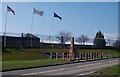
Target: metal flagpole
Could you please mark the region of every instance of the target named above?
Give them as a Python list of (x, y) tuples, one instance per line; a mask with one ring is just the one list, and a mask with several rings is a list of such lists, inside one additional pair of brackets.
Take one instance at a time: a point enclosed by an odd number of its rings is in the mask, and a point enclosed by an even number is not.
[(6, 47), (6, 34), (7, 22), (7, 15), (8, 13), (6, 9), (6, 16), (5, 23), (5, 27), (4, 38), (4, 47)]
[(53, 20), (52, 29), (51, 34), (52, 40), (52, 44), (53, 42), (53, 35), (52, 37), (53, 31), (54, 22), (54, 18), (53, 16)]
[[(33, 24), (34, 14), (33, 12), (32, 19), (31, 30), (31, 35), (33, 32)], [(31, 49), (32, 47), (32, 34), (31, 36)]]

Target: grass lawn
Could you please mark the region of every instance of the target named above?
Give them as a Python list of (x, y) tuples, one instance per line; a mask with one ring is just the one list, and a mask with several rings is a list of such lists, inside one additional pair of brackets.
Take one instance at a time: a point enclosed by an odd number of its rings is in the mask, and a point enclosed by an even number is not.
[(4, 49), (2, 52), (2, 60), (5, 61), (9, 61), (13, 60), (11, 61), (16, 60), (14, 61), (19, 60), (30, 60), (43, 59), (47, 59), (50, 58), (43, 53), (46, 52), (46, 51), (49, 52), (61, 52), (59, 51), (63, 52), (67, 52), (65, 50), (67, 49)]
[(108, 67), (103, 69), (96, 72), (95, 74), (100, 75), (120, 75), (120, 65), (113, 65), (115, 66)]
[[(68, 60), (56, 60), (54, 59), (50, 60), (49, 57), (44, 54), (44, 52), (68, 52), (68, 49), (3, 49), (2, 53), (1, 52), (0, 54), (2, 54), (2, 71), (3, 70), (13, 69), (20, 68), (32, 67), (39, 66), (54, 64), (69, 62)], [(120, 50), (116, 50), (104, 49), (78, 49), (77, 52), (99, 52), (108, 53), (108, 51), (111, 55), (112, 56), (118, 56), (118, 53), (120, 53)], [(107, 54), (104, 54), (105, 57)]]
[(42, 59), (40, 60), (29, 60), (15, 61), (3, 61), (2, 64), (2, 70), (7, 70), (12, 69), (21, 68), (34, 67), (39, 66), (48, 65), (57, 64), (70, 62), (67, 60), (61, 60), (57, 59), (59, 60), (53, 59)]
[[(19, 60), (31, 60), (42, 59), (46, 59), (50, 58), (43, 53), (47, 51), (48, 52), (68, 52), (68, 49), (4, 49), (2, 52), (2, 61), (11, 61), (12, 59), (12, 61), (16, 60), (14, 61)], [(109, 55), (106, 53), (110, 53), (112, 58), (113, 55), (114, 56), (118, 56), (119, 53), (120, 55), (120, 50), (116, 50), (104, 49), (78, 49), (77, 52), (103, 52), (105, 57), (107, 55)]]

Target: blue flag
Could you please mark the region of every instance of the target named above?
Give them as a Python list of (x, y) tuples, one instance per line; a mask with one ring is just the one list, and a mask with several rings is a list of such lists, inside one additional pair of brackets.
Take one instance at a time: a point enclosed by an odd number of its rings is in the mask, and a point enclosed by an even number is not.
[(54, 17), (59, 18), (61, 21), (62, 19), (62, 17), (61, 17), (55, 13), (54, 12)]

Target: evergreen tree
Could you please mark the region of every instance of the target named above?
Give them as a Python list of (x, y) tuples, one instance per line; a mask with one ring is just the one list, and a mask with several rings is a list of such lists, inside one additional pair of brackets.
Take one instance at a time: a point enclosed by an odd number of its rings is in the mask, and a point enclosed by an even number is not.
[(97, 31), (94, 41), (94, 47), (99, 48), (104, 48), (106, 45), (106, 41), (105, 41), (103, 33), (100, 31), (98, 33)]

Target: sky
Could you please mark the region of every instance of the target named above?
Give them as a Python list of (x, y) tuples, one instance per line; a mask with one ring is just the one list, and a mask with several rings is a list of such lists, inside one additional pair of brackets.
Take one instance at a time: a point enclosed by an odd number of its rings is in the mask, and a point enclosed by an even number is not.
[[(5, 25), (5, 21), (6, 15), (7, 5), (9, 6), (15, 11), (16, 15), (14, 15), (10, 12), (7, 12), (7, 27), (6, 31), (8, 32), (17, 33), (26, 33), (31, 32), (32, 17), (33, 13), (33, 8), (35, 8), (44, 12), (43, 16), (40, 16), (36, 14), (34, 14), (33, 21), (33, 32), (34, 34), (47, 35), (56, 35), (61, 31), (71, 32), (73, 37), (74, 36), (77, 37), (84, 34), (84, 35), (88, 35), (90, 37), (95, 37), (96, 31), (97, 33), (100, 29), (107, 39), (108, 38), (114, 39), (117, 37), (118, 29), (118, 3), (116, 2), (2, 2), (2, 27), (0, 30), (0, 32), (4, 32)], [(62, 20), (57, 19), (59, 18), (54, 18), (53, 15), (54, 12), (58, 14), (58, 15), (62, 17)]]
[(120, 0), (0, 0), (3, 2), (29, 2), (27, 1), (32, 2), (119, 2)]

